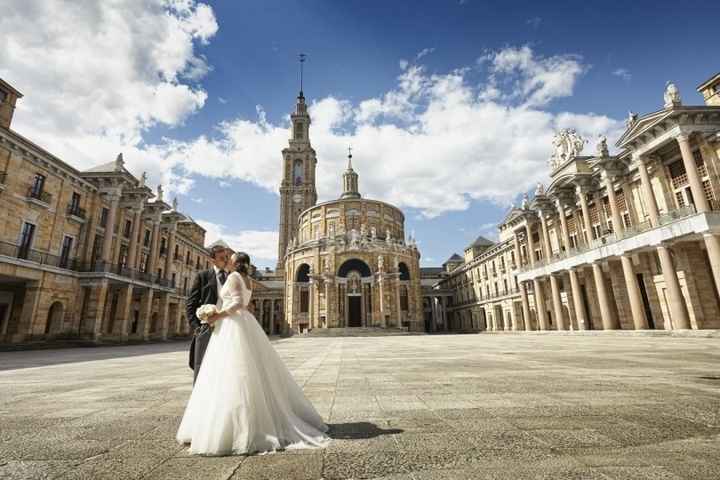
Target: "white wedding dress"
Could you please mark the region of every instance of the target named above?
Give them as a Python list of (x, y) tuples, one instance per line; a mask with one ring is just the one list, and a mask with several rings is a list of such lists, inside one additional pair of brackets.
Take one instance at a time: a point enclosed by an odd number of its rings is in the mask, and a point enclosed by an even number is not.
[(190, 453), (208, 455), (244, 454), (275, 451), (279, 449), (317, 448), (326, 446), (330, 439), (325, 434), (328, 428), (293, 378), (254, 317), (246, 308), (249, 303), (252, 291), (248, 289), (239, 273), (233, 272), (227, 279), (220, 292), (223, 308), (229, 315), (216, 322), (197, 378), (176, 437), (178, 442), (190, 445)]

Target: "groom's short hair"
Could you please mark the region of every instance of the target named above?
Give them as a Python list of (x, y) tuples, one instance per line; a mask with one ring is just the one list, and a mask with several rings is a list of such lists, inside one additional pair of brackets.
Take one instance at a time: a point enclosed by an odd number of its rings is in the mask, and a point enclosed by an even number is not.
[(213, 245), (210, 249), (209, 253), (211, 258), (215, 258), (217, 255), (219, 253), (226, 250), (226, 247), (225, 247), (221, 245)]

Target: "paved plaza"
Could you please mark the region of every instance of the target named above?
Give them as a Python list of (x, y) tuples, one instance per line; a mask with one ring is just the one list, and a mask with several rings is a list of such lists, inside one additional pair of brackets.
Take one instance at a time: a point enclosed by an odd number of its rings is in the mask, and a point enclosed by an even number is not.
[(0, 478), (7, 479), (326, 479), (372, 478), (393, 480), (428, 479), (720, 479), (720, 339), (606, 335), (485, 335), (407, 336), (351, 338), (297, 338), (277, 340), (273, 343), (331, 428), (333, 443), (325, 450), (294, 451), (260, 456), (192, 457), (173, 439), (191, 387), (185, 343), (0, 353)]

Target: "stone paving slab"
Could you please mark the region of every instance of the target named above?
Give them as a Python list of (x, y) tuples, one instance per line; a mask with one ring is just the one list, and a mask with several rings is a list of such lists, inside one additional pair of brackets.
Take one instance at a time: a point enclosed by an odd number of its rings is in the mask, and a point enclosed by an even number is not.
[(544, 479), (720, 479), (720, 339), (696, 337), (595, 335), (495, 335), (468, 335), (314, 338), (279, 339), (273, 344), (328, 424), (334, 441), (328, 448), (252, 456), (202, 457), (192, 456), (173, 440), (191, 388), (191, 374), (186, 365), (186, 345), (181, 343), (9, 352), (0, 353), (0, 479), (244, 479), (311, 480), (370, 479), (383, 480)]

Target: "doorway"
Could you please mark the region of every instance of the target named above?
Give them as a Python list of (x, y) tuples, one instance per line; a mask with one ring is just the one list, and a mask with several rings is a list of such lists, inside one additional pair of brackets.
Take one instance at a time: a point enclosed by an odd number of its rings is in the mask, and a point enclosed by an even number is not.
[(348, 296), (348, 327), (361, 327), (362, 325), (361, 319), (362, 307), (361, 303), (362, 297), (359, 295), (355, 295), (351, 296)]

